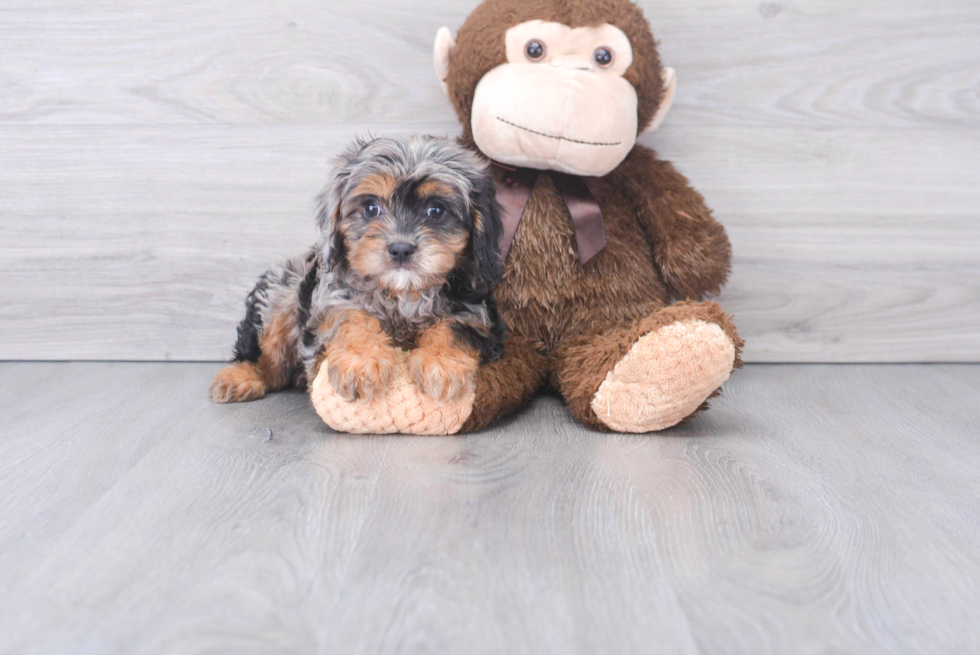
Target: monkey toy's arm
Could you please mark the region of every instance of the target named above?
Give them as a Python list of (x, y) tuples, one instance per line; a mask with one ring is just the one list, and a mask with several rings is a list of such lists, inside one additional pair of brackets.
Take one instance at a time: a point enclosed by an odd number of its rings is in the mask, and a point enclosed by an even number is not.
[(670, 163), (659, 159), (653, 150), (637, 145), (618, 170), (622, 173), (626, 189), (634, 203), (639, 220), (653, 245), (655, 260), (672, 295), (679, 299), (696, 299), (708, 294), (717, 294), (726, 281), (731, 268), (731, 246), (724, 229), (714, 218), (704, 199)]

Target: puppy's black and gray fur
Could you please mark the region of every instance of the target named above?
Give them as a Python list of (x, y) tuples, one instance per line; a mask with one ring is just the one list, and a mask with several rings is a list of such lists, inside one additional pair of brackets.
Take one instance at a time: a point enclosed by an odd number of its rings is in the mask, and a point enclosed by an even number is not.
[(497, 361), (502, 355), (505, 329), (491, 292), (503, 273), (498, 241), (502, 230), (494, 183), (485, 163), (472, 153), (444, 139), (416, 136), (402, 139), (381, 138), (358, 142), (337, 160), (334, 173), (318, 203), (317, 220), (322, 240), (308, 252), (266, 272), (246, 299), (246, 315), (239, 328), (233, 362), (216, 376), (210, 392), (216, 403), (252, 400), (284, 387), (306, 385), (326, 362), (330, 383), (347, 400), (370, 399), (387, 385), (397, 361), (396, 348), (410, 350), (409, 373), (423, 392), (443, 400), (455, 398), (473, 378), (478, 363)]

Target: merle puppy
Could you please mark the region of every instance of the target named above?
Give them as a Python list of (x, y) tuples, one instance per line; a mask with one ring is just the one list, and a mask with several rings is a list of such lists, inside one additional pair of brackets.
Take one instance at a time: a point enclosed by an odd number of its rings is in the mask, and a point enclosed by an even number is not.
[(502, 230), (493, 180), (483, 160), (444, 139), (417, 136), (358, 141), (337, 160), (335, 171), (318, 203), (317, 222), (322, 238), (307, 254), (290, 260), (264, 274), (246, 300), (246, 316), (239, 326), (233, 361), (216, 375), (209, 393), (217, 403), (250, 401), (287, 386), (304, 386), (325, 364), (331, 385), (347, 400), (370, 399), (384, 389), (394, 371), (397, 347), (412, 351), (407, 364), (413, 380), (423, 393), (441, 400), (453, 399), (466, 389), (480, 362), (497, 361), (502, 355), (505, 328), (490, 292), (503, 274), (498, 242)]

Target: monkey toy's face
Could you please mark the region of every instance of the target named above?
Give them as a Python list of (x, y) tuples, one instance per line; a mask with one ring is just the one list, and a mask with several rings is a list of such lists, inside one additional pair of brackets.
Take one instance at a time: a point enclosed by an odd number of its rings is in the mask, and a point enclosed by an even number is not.
[(492, 159), (524, 167), (551, 169), (578, 174), (593, 174), (611, 170), (623, 160), (634, 145), (637, 134), (637, 93), (623, 75), (632, 63), (632, 48), (624, 32), (610, 25), (573, 29), (561, 24), (535, 20), (513, 27), (506, 32), (507, 63), (492, 70), (478, 84), (474, 97), (471, 124), (476, 145)]
[[(673, 92), (673, 71), (659, 71), (659, 59), (654, 72), (658, 94), (656, 112), (646, 112), (647, 125), (640, 125), (640, 99), (635, 84), (644, 71), (627, 74), (634, 65), (634, 47), (625, 31), (609, 23), (572, 26), (551, 20), (531, 19), (503, 29), (503, 47), (490, 50), (505, 55), (479, 77), (472, 92), (453, 97), (459, 110), (461, 102), (469, 105), (469, 138), (487, 157), (503, 164), (589, 176), (604, 176), (617, 167), (632, 150), (640, 129), (656, 129), (669, 107)], [(458, 60), (462, 69), (467, 67), (466, 55), (458, 58), (457, 46), (445, 28), (437, 37), (435, 55), (437, 70), (452, 97), (450, 71)], [(470, 49), (461, 32), (460, 50)]]

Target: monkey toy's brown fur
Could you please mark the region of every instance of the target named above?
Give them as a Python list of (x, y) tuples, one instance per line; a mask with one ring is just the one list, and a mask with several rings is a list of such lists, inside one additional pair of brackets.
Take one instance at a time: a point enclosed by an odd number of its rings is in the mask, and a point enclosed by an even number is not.
[[(713, 218), (701, 195), (667, 162), (648, 149), (638, 145), (612, 174), (588, 181), (604, 215), (607, 247), (583, 267), (575, 254), (574, 233), (568, 211), (546, 172), (542, 174), (533, 192), (506, 263), (504, 279), (496, 291), (499, 307), (511, 331), (504, 360), (479, 371), (474, 409), (463, 430), (474, 430), (516, 409), (545, 382), (558, 389), (575, 417), (594, 428), (609, 429), (592, 408), (592, 401), (605, 378), (641, 337), (669, 324), (695, 319), (719, 325), (735, 347), (734, 367), (740, 366), (738, 355), (742, 342), (729, 318), (716, 303), (681, 302), (671, 305), (671, 298), (694, 299), (719, 291), (730, 270), (731, 247), (723, 229)], [(661, 65), (648, 23), (636, 7), (622, 0), (489, 0), (476, 9), (459, 32), (446, 80), (448, 91), (463, 126), (463, 142), (475, 148), (469, 121), (475, 86), (486, 73), (505, 61), (503, 34), (508, 27), (535, 18), (577, 27), (611, 23), (627, 34), (634, 48), (634, 62), (624, 77), (637, 89), (639, 125), (649, 124), (664, 96)]]
[[(718, 290), (728, 273), (729, 247), (721, 227), (710, 218), (701, 198), (668, 163), (655, 160), (653, 153), (638, 149), (620, 168), (592, 188), (603, 210), (608, 246), (583, 268), (574, 254), (574, 235), (564, 202), (544, 176), (536, 185), (509, 258), (503, 282), (496, 291), (500, 310), (511, 331), (504, 360), (484, 368), (478, 377), (475, 408), (465, 428), (476, 429), (511, 411), (547, 381), (560, 391), (574, 416), (594, 428), (608, 429), (591, 408), (592, 399), (608, 374), (642, 335), (680, 320), (699, 319), (719, 324), (738, 349), (743, 345), (731, 321), (717, 303), (669, 302), (670, 290), (691, 297)], [(660, 272), (646, 234), (666, 229), (682, 230), (672, 255), (683, 259), (669, 272), (689, 276), (670, 284), (666, 271)], [(641, 174), (648, 182), (649, 190), (630, 181)], [(653, 188), (663, 193), (660, 197), (647, 197)]]
[[(703, 408), (740, 362), (742, 343), (731, 320), (716, 303), (699, 301), (706, 295), (717, 293), (730, 273), (730, 242), (701, 197), (671, 165), (635, 142), (637, 133), (622, 134), (624, 121), (609, 121), (601, 107), (635, 107), (638, 132), (659, 123), (673, 93), (673, 75), (662, 70), (653, 35), (641, 11), (628, 0), (486, 0), (470, 15), (454, 43), (447, 29), (441, 31), (436, 43), (436, 68), (463, 125), (462, 144), (509, 166), (529, 165), (540, 170), (505, 264), (504, 278), (495, 291), (498, 307), (510, 330), (503, 359), (477, 370), (471, 413), (445, 431), (475, 431), (516, 410), (546, 384), (560, 391), (574, 417), (595, 429), (643, 432), (665, 429)], [(476, 128), (480, 97), (476, 89), (484, 79), (498, 79), (506, 65), (519, 63), (520, 74), (550, 76), (549, 69), (513, 61), (513, 42), (543, 28), (568, 38), (569, 48), (556, 47), (553, 66), (579, 78), (562, 88), (607, 85), (631, 97), (627, 103), (603, 104), (602, 93), (579, 93), (581, 120), (566, 134), (544, 133), (558, 122), (534, 113), (545, 97), (526, 97), (540, 88), (533, 84), (518, 87), (504, 111), (527, 116), (534, 126), (512, 142), (534, 145), (534, 138), (554, 139), (567, 160), (554, 166), (511, 161), (479, 145), (485, 131), (507, 121), (496, 113), (483, 112), (481, 128)], [(596, 256), (581, 264), (572, 217), (550, 171), (573, 172), (592, 146), (619, 145), (624, 149), (586, 179), (602, 213), (607, 245)], [(617, 82), (599, 59), (564, 65), (576, 43), (596, 47), (592, 39), (619, 43), (623, 54)], [(335, 404), (319, 410), (329, 424), (334, 411), (364, 412), (344, 424), (360, 430), (375, 414), (400, 411), (397, 401), (389, 407), (349, 408)], [(507, 94), (507, 81), (482, 97), (496, 103)], [(615, 139), (599, 138), (604, 117)], [(570, 131), (588, 131), (587, 139)]]

